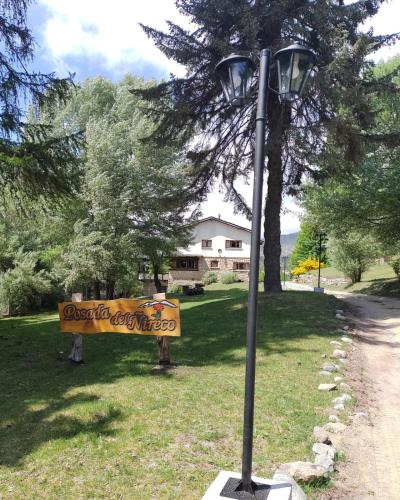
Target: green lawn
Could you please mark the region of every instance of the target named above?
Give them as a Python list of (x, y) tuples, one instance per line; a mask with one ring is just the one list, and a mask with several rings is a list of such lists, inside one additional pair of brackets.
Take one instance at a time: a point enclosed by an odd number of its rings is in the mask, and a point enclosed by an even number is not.
[[(334, 289), (367, 294), (387, 296), (400, 297), (400, 281), (396, 276), (391, 266), (385, 263), (386, 264), (376, 264), (370, 267), (363, 275), (362, 280), (360, 283), (340, 285), (341, 286), (321, 284), (324, 288), (335, 290)], [(330, 278), (344, 278), (343, 273), (333, 267), (328, 267), (321, 270), (321, 277)], [(315, 275), (315, 286), (317, 283), (317, 271), (313, 271), (309, 274)]]
[[(0, 377), (2, 385), (0, 404), (0, 499), (24, 498), (199, 499), (220, 469), (240, 470), (245, 342), (246, 291), (243, 284), (209, 286), (204, 296), (188, 297), (182, 303), (182, 338), (173, 340), (173, 357), (179, 364), (178, 369), (169, 375), (152, 375), (151, 370), (157, 358), (154, 337), (103, 334), (84, 339), (85, 365), (78, 367), (70, 366), (67, 361), (70, 336), (59, 332), (57, 315), (49, 314), (0, 320)], [(334, 297), (306, 292), (287, 291), (280, 295), (261, 297), (258, 345), (255, 427), (254, 472), (267, 478), (278, 464), (285, 461), (311, 459), (312, 427), (324, 423), (332, 394), (317, 392), (321, 355), (330, 351), (328, 334), (337, 328), (333, 310), (339, 305)]]

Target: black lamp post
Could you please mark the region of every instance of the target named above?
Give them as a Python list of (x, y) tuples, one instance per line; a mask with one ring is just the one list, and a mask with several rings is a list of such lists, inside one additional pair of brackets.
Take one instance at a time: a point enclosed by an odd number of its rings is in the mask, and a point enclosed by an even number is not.
[[(271, 49), (262, 49), (259, 58), (258, 94), (256, 120), (256, 132), (254, 174), (250, 268), (248, 300), (247, 327), (247, 343), (245, 389), (243, 441), (242, 474), (241, 479), (230, 478), (220, 493), (221, 497), (230, 498), (267, 498), (268, 492), (264, 485), (254, 483), (251, 478), (252, 464), (254, 406), (255, 374), (256, 342), (256, 328), (260, 242), (261, 221), (262, 213), (262, 191), (265, 156), (264, 152), (268, 89), (271, 60)], [(296, 44), (279, 51), (274, 56), (278, 73), (279, 95), (280, 102), (291, 101), (299, 97), (304, 87), (314, 64), (315, 57), (312, 51), (300, 45)], [(252, 89), (252, 81), (256, 68), (255, 63), (251, 57), (233, 54), (219, 62), (215, 69), (221, 82), (226, 101), (234, 106), (240, 106), (248, 97)]]
[(323, 241), (324, 241), (326, 236), (324, 232), (322, 231), (320, 232), (319, 233), (319, 248), (318, 267), (318, 286), (317, 284), (318, 289), (320, 289), (321, 275), (321, 265), (322, 251)]

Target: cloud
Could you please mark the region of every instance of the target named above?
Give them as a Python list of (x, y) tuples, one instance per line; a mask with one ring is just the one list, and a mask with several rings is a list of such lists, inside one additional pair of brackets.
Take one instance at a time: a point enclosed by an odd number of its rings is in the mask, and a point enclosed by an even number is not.
[(188, 28), (188, 20), (179, 14), (172, 0), (148, 0), (144, 1), (134, 0), (83, 0), (39, 0), (39, 4), (46, 8), (47, 14), (42, 35), (46, 52), (49, 59), (53, 60), (57, 68), (71, 68), (73, 58), (84, 60), (92, 58), (101, 62), (102, 66), (109, 71), (122, 66), (126, 68), (125, 72), (132, 71), (132, 67), (137, 66), (141, 67), (150, 65), (160, 67), (166, 75), (171, 72), (177, 75), (184, 75), (184, 70), (180, 65), (164, 56), (147, 37), (139, 25), (139, 22), (161, 29), (166, 29), (166, 20), (172, 20)]

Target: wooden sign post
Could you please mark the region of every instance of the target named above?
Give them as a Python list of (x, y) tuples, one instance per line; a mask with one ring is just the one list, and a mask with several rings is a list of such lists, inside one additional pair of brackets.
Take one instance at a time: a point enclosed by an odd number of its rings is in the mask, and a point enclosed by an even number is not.
[[(75, 364), (83, 364), (83, 340), (82, 335), (76, 334), (72, 334), (72, 342), (71, 351), (68, 358), (71, 362)], [(72, 293), (72, 302), (82, 302), (82, 293)]]
[[(170, 351), (170, 338), (166, 336), (157, 336), (157, 343), (159, 351), (159, 366), (171, 366)], [(158, 300), (166, 300), (166, 293), (157, 293), (153, 295), (153, 299)]]

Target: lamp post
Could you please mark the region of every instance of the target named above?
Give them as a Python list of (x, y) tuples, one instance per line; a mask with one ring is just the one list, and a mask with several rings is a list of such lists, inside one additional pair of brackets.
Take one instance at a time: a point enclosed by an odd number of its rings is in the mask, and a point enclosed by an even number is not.
[[(257, 484), (251, 479), (252, 463), (254, 406), (255, 376), (256, 344), (256, 323), (257, 311), (261, 221), (262, 213), (262, 192), (265, 157), (264, 150), (269, 78), (271, 63), (271, 49), (265, 48), (260, 51), (259, 60), (258, 93), (256, 119), (256, 130), (252, 211), (251, 247), (247, 323), (247, 342), (245, 388), (242, 469), (241, 478), (229, 478), (220, 494), (222, 498), (267, 498), (268, 492), (264, 484)], [(293, 101), (301, 95), (314, 63), (314, 55), (312, 51), (298, 44), (294, 44), (277, 52), (274, 56), (277, 71), (280, 102)], [(252, 89), (252, 79), (257, 66), (251, 57), (233, 54), (218, 63), (216, 69), (226, 100), (233, 106), (241, 106), (247, 99)]]
[(318, 280), (317, 287), (313, 289), (315, 290), (313, 291), (320, 292), (318, 293), (324, 292), (324, 289), (320, 287), (321, 281), (321, 268), (322, 248), (323, 241), (325, 238), (325, 233), (321, 230), (318, 235), (319, 237), (319, 248), (318, 255), (319, 253), (318, 260)]
[(284, 287), (286, 284), (286, 269), (288, 260), (288, 256), (284, 256), (282, 257), (284, 266), (283, 275), (283, 281)]

